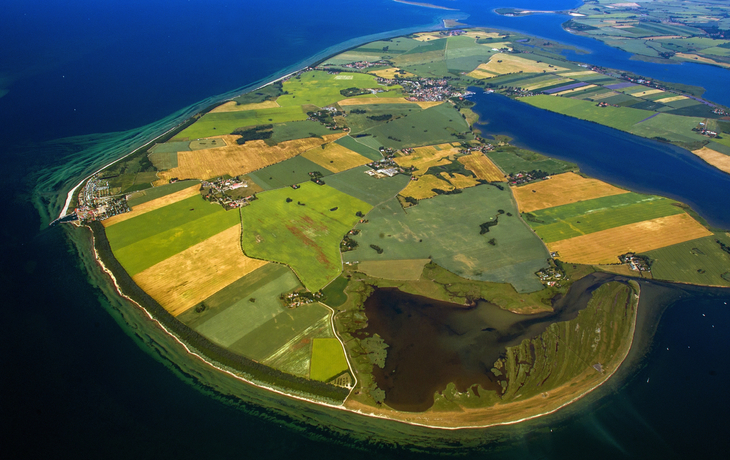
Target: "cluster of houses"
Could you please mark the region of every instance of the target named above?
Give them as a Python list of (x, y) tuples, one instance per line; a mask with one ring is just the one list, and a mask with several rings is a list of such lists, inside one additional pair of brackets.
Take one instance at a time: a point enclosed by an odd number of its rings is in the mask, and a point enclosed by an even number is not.
[(83, 222), (88, 221), (104, 220), (115, 215), (125, 213), (130, 211), (125, 195), (112, 195), (108, 181), (99, 179), (96, 175), (90, 178), (79, 193), (78, 198), (78, 205), (74, 211), (79, 220)]
[(619, 107), (618, 105), (614, 104), (609, 104), (606, 102), (600, 102), (595, 105), (598, 107)]
[(236, 177), (227, 179), (219, 178), (201, 182), (201, 189), (203, 198), (211, 202), (217, 203), (221, 205), (226, 209), (234, 209), (246, 206), (252, 201), (256, 199), (255, 194), (247, 194), (248, 185), (247, 181)]
[(339, 66), (342, 67), (349, 68), (359, 70), (377, 66), (381, 66), (390, 65), (388, 61), (383, 60), (373, 61), (374, 62), (366, 61), (359, 61), (346, 64)]
[(627, 264), (631, 270), (638, 271), (651, 272), (651, 262), (649, 258), (645, 256), (638, 256), (634, 253), (628, 253), (618, 257), (622, 264)]
[(715, 131), (709, 130), (707, 127), (707, 120), (704, 121), (706, 122), (700, 122), (698, 126), (692, 130), (697, 131), (701, 134), (711, 138), (715, 138), (718, 137), (718, 133)]
[(556, 267), (553, 266), (539, 270), (536, 274), (542, 283), (544, 285), (550, 287), (561, 287), (561, 282), (567, 280), (567, 278), (562, 270), (561, 270)]
[(525, 184), (539, 180), (546, 180), (550, 179), (550, 175), (540, 170), (533, 170), (535, 171), (526, 172), (522, 171), (517, 173), (511, 174), (507, 177), (510, 185), (521, 185)]
[(283, 296), (284, 305), (288, 308), (294, 308), (312, 303), (323, 299), (324, 297), (321, 291), (314, 293), (306, 291), (297, 291)]
[(378, 82), (385, 85), (394, 85), (398, 84), (402, 86), (404, 90), (408, 95), (407, 99), (411, 101), (445, 101), (453, 97), (462, 97), (472, 93), (468, 92), (459, 92), (450, 86), (447, 79), (413, 78), (395, 80), (395, 79), (378, 78)]
[(366, 164), (372, 169), (370, 169), (364, 172), (374, 178), (379, 178), (392, 177), (400, 173), (404, 173), (404, 171), (391, 157)]

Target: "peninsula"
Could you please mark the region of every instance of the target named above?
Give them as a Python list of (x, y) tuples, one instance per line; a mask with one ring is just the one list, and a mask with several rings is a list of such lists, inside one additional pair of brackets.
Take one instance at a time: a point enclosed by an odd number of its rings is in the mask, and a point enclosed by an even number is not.
[(64, 220), (93, 230), (95, 254), (119, 290), (202, 360), (248, 383), (336, 409), (436, 428), (453, 429), (515, 423), (556, 411), (601, 385), (620, 367), (631, 347), (643, 283), (651, 279), (712, 286), (730, 286), (730, 233), (711, 226), (686, 204), (667, 197), (637, 193), (583, 174), (576, 164), (517, 147), (505, 136), (488, 136), (478, 114), (490, 111), (476, 95), (494, 93), (543, 109), (688, 149), (712, 166), (730, 174), (730, 115), (727, 108), (703, 99), (701, 88), (658, 81), (626, 72), (568, 61), (561, 56), (562, 45), (518, 33), (483, 29), (455, 29), (414, 34), (365, 44), (218, 105), (81, 182), (70, 196)]

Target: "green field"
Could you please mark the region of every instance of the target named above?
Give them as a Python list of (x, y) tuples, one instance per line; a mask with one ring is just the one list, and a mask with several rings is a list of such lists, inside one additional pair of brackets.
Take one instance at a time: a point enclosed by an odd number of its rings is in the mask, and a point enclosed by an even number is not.
[(472, 71), (482, 63), (486, 63), (495, 52), (488, 46), (476, 43), (475, 38), (466, 36), (454, 36), (448, 38), (445, 50), (447, 68), (455, 73)]
[(309, 377), (312, 354), (312, 345), (315, 340), (325, 339), (333, 337), (331, 322), (328, 314), (321, 317), (314, 323), (297, 333), (276, 350), (270, 354), (262, 362), (267, 365), (286, 372), (304, 377)]
[(132, 276), (178, 253), (239, 223), (239, 213), (235, 211), (226, 211), (219, 205), (209, 203), (197, 195), (181, 201), (118, 223), (107, 228), (106, 232), (115, 256), (125, 269)]
[(194, 180), (185, 180), (152, 188), (142, 191), (136, 193), (127, 200), (129, 206), (133, 208), (135, 206), (179, 191), (200, 183), (200, 181)]
[(628, 132), (636, 123), (650, 116), (651, 112), (644, 111), (625, 107), (598, 107), (593, 102), (554, 96), (544, 95), (535, 95), (537, 96), (519, 98), (520, 100), (536, 107), (598, 123)]
[(344, 291), (349, 281), (346, 277), (340, 276), (333, 281), (323, 289), (323, 293), (326, 297), (325, 303), (329, 306), (334, 308), (338, 307), (347, 301), (347, 296)]
[(154, 153), (173, 153), (183, 151), (190, 151), (189, 142), (187, 141), (172, 141), (168, 142), (155, 144), (151, 149), (150, 147), (149, 152)]
[(662, 197), (632, 193), (625, 193), (540, 210), (529, 213), (524, 216), (526, 221), (545, 242), (549, 243), (586, 234), (643, 221), (683, 213), (684, 211), (675, 201)]
[[(287, 264), (293, 269), (307, 289), (313, 292), (322, 288), (342, 271), (339, 249), (340, 241), (358, 220), (357, 212), (367, 213), (373, 206), (326, 185), (320, 186), (310, 181), (302, 184), (300, 189), (284, 188), (261, 193), (251, 205), (242, 209), (244, 251), (248, 256)], [(287, 197), (293, 201), (287, 202)]]
[(340, 191), (375, 206), (395, 196), (406, 187), (410, 180), (410, 176), (400, 174), (392, 177), (377, 179), (364, 173), (371, 168), (367, 166), (360, 166), (328, 177), (324, 180), (327, 184)]
[[(414, 114), (423, 111), (417, 104), (373, 104), (353, 106), (347, 107), (347, 124), (351, 129), (351, 134), (357, 134), (387, 122), (385, 121), (379, 121), (369, 118), (374, 117), (392, 115), (392, 120)], [(363, 110), (367, 113), (361, 114), (352, 112), (352, 110)]]
[(287, 309), (280, 314), (264, 323), (228, 347), (233, 351), (262, 362), (270, 358), (279, 350), (291, 341), (306, 335), (309, 331), (322, 329), (322, 325), (329, 321), (330, 311), (318, 303), (312, 303), (292, 309)]
[(345, 136), (337, 140), (335, 143), (341, 145), (374, 161), (378, 161), (383, 158), (378, 149), (363, 144), (357, 141), (353, 138), (349, 136)]
[(157, 152), (151, 153), (147, 156), (157, 170), (168, 170), (174, 168), (178, 166), (178, 154), (177, 150), (172, 152)]
[(364, 273), (371, 277), (393, 280), (419, 280), (426, 264), (431, 263), (430, 259), (412, 259), (408, 260), (370, 260), (360, 262), (357, 266), (357, 271)]
[(328, 381), (349, 369), (342, 347), (338, 339), (334, 338), (317, 338), (313, 340), (310, 373), (310, 378), (314, 380), (324, 381)]
[(307, 120), (302, 121), (295, 121), (273, 125), (273, 133), (269, 141), (274, 143), (278, 143), (296, 139), (307, 138), (317, 136), (323, 136), (335, 133), (340, 131), (331, 130), (318, 122)]
[(717, 239), (730, 247), (730, 237), (725, 233), (716, 233), (715, 235), (689, 241), (644, 253), (653, 260), (652, 273), (655, 279), (697, 284), (730, 286), (730, 254), (724, 252), (716, 241)]
[(233, 112), (211, 113), (206, 114), (192, 125), (176, 135), (175, 139), (186, 139), (191, 140), (219, 135), (229, 134), (238, 128), (266, 124), (284, 123), (294, 121), (306, 120), (307, 116), (299, 105), (275, 108)]
[(576, 164), (556, 159), (547, 157), (538, 153), (512, 146), (501, 146), (492, 151), (488, 151), (486, 154), (495, 164), (507, 174), (512, 174), (535, 170), (541, 170), (548, 173), (553, 174), (575, 170), (578, 168)]
[[(370, 221), (356, 226), (362, 232), (352, 238), (360, 244), (356, 250), (343, 253), (343, 259), (350, 262), (372, 260), (413, 259), (431, 259), (439, 265), (463, 277), (477, 280), (512, 283), (519, 292), (527, 292), (541, 289), (542, 285), (533, 273), (547, 265), (548, 253), (540, 240), (519, 217), (510, 190), (500, 190), (493, 186), (484, 185), (466, 189), (460, 194), (438, 196), (418, 203), (404, 211), (395, 199), (376, 207), (366, 218)], [(488, 233), (480, 234), (480, 225), (496, 217), (500, 209), (506, 213), (499, 216), (498, 225), (491, 227)], [(371, 248), (371, 244), (383, 249), (382, 255)], [(493, 237), (496, 245), (488, 244)]]
[(414, 147), (426, 145), (431, 145), (462, 140), (456, 135), (462, 135), (462, 139), (469, 140), (473, 139), (473, 135), (469, 131), (469, 127), (458, 111), (450, 103), (444, 103), (385, 124), (379, 125), (364, 132), (372, 135), (385, 146), (398, 149), (408, 147)]
[(633, 134), (648, 138), (661, 137), (670, 141), (686, 143), (701, 142), (707, 139), (707, 138), (691, 130), (698, 126), (699, 122), (704, 121), (700, 118), (696, 118), (665, 113), (660, 113), (659, 115), (634, 126), (628, 131)]
[(302, 156), (297, 156), (264, 168), (249, 174), (249, 175), (258, 185), (267, 190), (284, 187), (304, 182), (310, 180), (309, 172), (319, 171), (324, 177), (333, 173)]
[(283, 90), (288, 93), (279, 97), (277, 101), (281, 107), (294, 107), (309, 104), (319, 107), (327, 106), (345, 98), (339, 91), (351, 87), (364, 88), (375, 88), (379, 86), (373, 75), (356, 73), (341, 73), (337, 75), (322, 71), (303, 72), (299, 77), (293, 77), (283, 83)]

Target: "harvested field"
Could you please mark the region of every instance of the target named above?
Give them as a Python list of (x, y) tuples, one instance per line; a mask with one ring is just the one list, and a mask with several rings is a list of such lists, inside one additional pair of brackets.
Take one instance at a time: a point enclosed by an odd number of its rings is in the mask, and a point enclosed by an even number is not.
[(704, 161), (717, 168), (725, 172), (730, 174), (730, 155), (726, 155), (722, 153), (716, 151), (707, 147), (702, 147), (704, 148), (698, 150), (694, 150), (692, 153), (703, 159)]
[(702, 63), (715, 65), (726, 68), (730, 68), (730, 64), (723, 62), (718, 61), (697, 55), (698, 54), (676, 53), (675, 57), (698, 62), (702, 62)]
[(521, 213), (559, 206), (580, 201), (625, 193), (630, 193), (626, 190), (620, 189), (604, 182), (594, 179), (588, 179), (571, 172), (553, 176), (547, 180), (513, 188), (514, 195)]
[(257, 103), (243, 104), (239, 105), (236, 101), (229, 101), (217, 107), (210, 111), (210, 113), (234, 112), (241, 111), (276, 108), (280, 105), (275, 101), (266, 101)]
[[(647, 89), (649, 90), (633, 91), (629, 90), (624, 92), (634, 97), (643, 97), (656, 94), (664, 93), (664, 91), (657, 89)], [(630, 88), (633, 89), (635, 88)]]
[(471, 72), (467, 73), (467, 76), (477, 79), (486, 79), (494, 77), (498, 75), (497, 73), (491, 72), (486, 71), (478, 68)]
[(389, 79), (393, 79), (397, 75), (401, 77), (411, 77), (416, 75), (409, 72), (401, 73), (398, 71), (402, 70), (396, 67), (392, 67), (394, 68), (389, 68), (377, 70), (373, 70), (368, 73), (374, 74), (379, 77)]
[(527, 73), (542, 73), (543, 71), (552, 72), (566, 71), (570, 69), (556, 66), (552, 66), (544, 62), (540, 63), (536, 61), (519, 57), (511, 54), (500, 53), (494, 55), (490, 58), (489, 62), (479, 65), (476, 70), (484, 71), (500, 75), (520, 72)]
[(415, 167), (416, 171), (413, 174), (417, 176), (425, 174), (428, 169), (435, 166), (449, 165), (452, 161), (447, 158), (459, 154), (459, 149), (446, 142), (445, 144), (436, 145), (414, 148), (412, 155), (394, 158), (395, 162), (400, 166), (406, 168)]
[(458, 189), (462, 189), (471, 187), (475, 186), (479, 184), (478, 180), (475, 177), (462, 175), (463, 174), (455, 173), (451, 174), (447, 172), (441, 172), (439, 175), (444, 179), (450, 182), (454, 187)]
[(316, 147), (303, 153), (302, 156), (334, 173), (345, 171), (372, 162), (372, 160), (337, 143), (328, 143), (324, 149)]
[(321, 138), (307, 138), (288, 141), (270, 147), (262, 140), (249, 141), (242, 145), (238, 145), (236, 141), (240, 136), (231, 135), (223, 136), (229, 146), (188, 152), (179, 152), (178, 157), (178, 167), (158, 174), (161, 178), (157, 183), (166, 183), (173, 177), (184, 179), (190, 178), (207, 179), (224, 175), (236, 176), (249, 173), (295, 156), (305, 151), (340, 138), (344, 133), (325, 135)]
[(337, 103), (342, 107), (376, 104), (417, 104), (421, 109), (425, 109), (444, 103), (437, 101), (413, 101), (409, 100), (404, 97), (359, 97), (355, 98), (351, 98), (340, 101)]
[(586, 86), (570, 89), (556, 93), (552, 94), (555, 96), (559, 96), (568, 95), (572, 93), (578, 92), (594, 88), (598, 85), (588, 85)]
[(478, 152), (475, 152), (469, 155), (457, 158), (460, 163), (464, 164), (465, 168), (473, 172), (478, 179), (486, 180), (492, 182), (506, 180), (504, 175), (491, 160), (482, 153)]
[(268, 262), (246, 257), (242, 252), (240, 242), (240, 226), (236, 225), (185, 250), (135, 275), (133, 280), (173, 315), (177, 316), (242, 277), (267, 264)]
[(568, 78), (557, 77), (557, 78), (550, 79), (530, 84), (524, 86), (525, 89), (532, 91), (543, 88), (560, 84), (567, 84), (575, 81), (575, 80)]
[(413, 180), (409, 182), (405, 189), (400, 192), (400, 195), (406, 197), (411, 197), (419, 200), (431, 198), (438, 194), (432, 190), (434, 189), (438, 189), (446, 191), (452, 191), (455, 187), (449, 183), (432, 175), (428, 174), (418, 177), (418, 180)]
[(588, 70), (589, 71), (576, 71), (566, 72), (560, 73), (561, 76), (568, 77), (582, 76), (591, 75), (601, 75), (596, 72)]
[(618, 262), (617, 256), (630, 252), (645, 252), (712, 235), (712, 233), (687, 214), (683, 213), (676, 215), (654, 219), (609, 229), (548, 244), (550, 251), (558, 252), (561, 260), (572, 263), (595, 264), (609, 264)]
[(196, 182), (187, 188), (153, 200), (145, 202), (133, 207), (131, 212), (116, 215), (101, 222), (105, 228), (140, 215), (166, 206), (199, 194), (200, 184)]
[(364, 273), (369, 276), (379, 278), (397, 280), (419, 280), (424, 267), (431, 259), (406, 259), (404, 260), (373, 260), (360, 262), (357, 267), (357, 271)]
[(671, 96), (673, 97), (668, 97), (660, 99), (655, 100), (654, 102), (665, 104), (666, 103), (689, 99), (688, 97), (684, 96)]

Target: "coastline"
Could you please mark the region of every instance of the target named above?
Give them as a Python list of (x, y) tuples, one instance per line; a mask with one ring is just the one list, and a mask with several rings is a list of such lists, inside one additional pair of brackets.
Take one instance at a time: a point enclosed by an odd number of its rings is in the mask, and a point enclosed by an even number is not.
[[(376, 419), (396, 422), (412, 426), (447, 431), (481, 429), (518, 424), (552, 414), (580, 400), (607, 382), (618, 370), (626, 359), (633, 345), (640, 299), (640, 286), (635, 287), (639, 292), (632, 295), (635, 306), (630, 331), (630, 339), (624, 348), (618, 361), (606, 375), (596, 383), (590, 384), (577, 395), (573, 394), (575, 381), (593, 374), (592, 367), (563, 385), (550, 392), (555, 393), (561, 390), (568, 390), (570, 394), (566, 397), (557, 399), (549, 409), (540, 409), (535, 413), (517, 418), (510, 412), (501, 416), (507, 420), (496, 420), (488, 423), (442, 424), (429, 423), (424, 419), (434, 414), (429, 412), (417, 413), (399, 412), (391, 409), (376, 411), (372, 407), (348, 400), (355, 386), (350, 389), (342, 404), (334, 404), (288, 392), (276, 387), (246, 377), (209, 358), (184, 341), (137, 301), (123, 292), (113, 271), (103, 263), (95, 244), (97, 236), (92, 228), (75, 223), (76, 228), (88, 227), (92, 237), (92, 246), (95, 260), (101, 270), (110, 278), (116, 294), (136, 306), (166, 334), (182, 347), (186, 354), (195, 358), (211, 368), (228, 376), (252, 386), (282, 396), (318, 406)], [(544, 402), (542, 396), (535, 396), (524, 401), (496, 405), (480, 409), (467, 409), (462, 412), (442, 412), (437, 415), (448, 418), (452, 414), (467, 414), (482, 420), (489, 412), (500, 411), (512, 411), (516, 407)]]
[(414, 6), (424, 7), (426, 8), (444, 10), (455, 11), (459, 11), (458, 9), (445, 7), (428, 3), (405, 0), (393, 0), (394, 2)]

